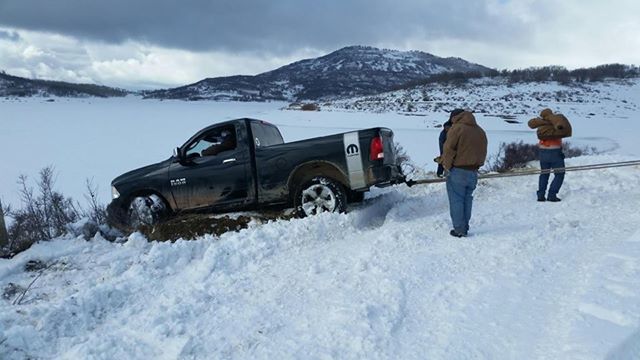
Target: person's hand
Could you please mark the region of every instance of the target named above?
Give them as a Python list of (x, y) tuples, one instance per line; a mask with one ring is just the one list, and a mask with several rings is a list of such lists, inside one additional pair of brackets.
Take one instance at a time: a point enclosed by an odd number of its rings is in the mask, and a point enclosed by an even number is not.
[(446, 169), (445, 168), (443, 175), (444, 178), (447, 178), (450, 174), (450, 170)]

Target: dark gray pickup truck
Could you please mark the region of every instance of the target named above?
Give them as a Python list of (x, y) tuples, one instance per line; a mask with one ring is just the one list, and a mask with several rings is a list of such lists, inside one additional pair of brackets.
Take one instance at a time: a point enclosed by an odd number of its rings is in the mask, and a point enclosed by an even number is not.
[(345, 211), (348, 202), (360, 201), (372, 185), (381, 187), (405, 181), (397, 161), (392, 130), (379, 127), (293, 142), (285, 143), (277, 127), (265, 121), (245, 118), (216, 124), (201, 130), (174, 151), (174, 155), (167, 160), (125, 173), (112, 181), (112, 202), (108, 207), (109, 223), (121, 227), (137, 227), (144, 224), (153, 224), (172, 214), (184, 211), (203, 210), (221, 212), (292, 206), (303, 216), (324, 212)]

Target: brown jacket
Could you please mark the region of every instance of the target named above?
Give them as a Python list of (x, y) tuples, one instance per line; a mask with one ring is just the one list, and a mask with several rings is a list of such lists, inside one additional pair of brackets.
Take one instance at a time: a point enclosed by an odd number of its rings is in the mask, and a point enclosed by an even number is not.
[(571, 124), (565, 116), (561, 114), (555, 114), (549, 109), (545, 109), (540, 112), (540, 117), (529, 120), (528, 125), (531, 129), (537, 129), (537, 135), (540, 140), (565, 138), (572, 136), (572, 131)]
[(486, 159), (487, 151), (487, 138), (485, 132), (477, 123), (474, 116), (471, 112), (466, 111), (452, 118), (453, 124), (447, 134), (447, 138), (443, 146), (442, 163), (443, 167), (449, 171), (452, 167), (458, 167), (476, 170), (483, 165)]

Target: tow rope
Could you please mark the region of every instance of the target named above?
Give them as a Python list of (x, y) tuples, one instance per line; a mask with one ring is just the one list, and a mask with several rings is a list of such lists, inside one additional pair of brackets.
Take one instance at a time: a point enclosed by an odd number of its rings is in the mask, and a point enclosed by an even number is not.
[[(595, 164), (587, 165), (545, 169), (544, 170), (536, 169), (512, 172), (508, 173), (486, 173), (478, 175), (478, 179), (485, 179), (532, 175), (547, 174), (555, 172), (559, 172), (580, 171), (602, 169), (622, 167), (633, 166), (640, 166), (640, 160), (634, 160), (632, 161), (616, 162)], [(446, 178), (435, 178), (433, 179), (427, 179), (411, 180), (405, 181), (406, 185), (410, 187), (416, 185), (446, 182)]]

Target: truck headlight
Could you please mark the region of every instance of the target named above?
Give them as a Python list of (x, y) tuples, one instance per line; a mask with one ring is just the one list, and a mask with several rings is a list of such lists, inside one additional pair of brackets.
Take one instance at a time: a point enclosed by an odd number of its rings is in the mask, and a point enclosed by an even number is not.
[(114, 199), (114, 200), (118, 198), (119, 198), (120, 194), (116, 188), (114, 187), (116, 186), (112, 186), (111, 189), (112, 195), (112, 199)]

